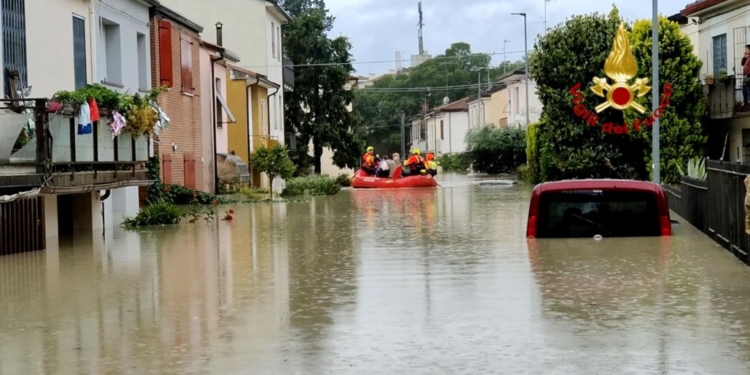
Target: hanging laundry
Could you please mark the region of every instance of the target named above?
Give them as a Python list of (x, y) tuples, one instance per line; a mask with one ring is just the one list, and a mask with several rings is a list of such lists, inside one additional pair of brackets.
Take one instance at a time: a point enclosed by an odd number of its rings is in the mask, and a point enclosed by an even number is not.
[(169, 126), (170, 119), (168, 118), (166, 114), (161, 107), (160, 108), (156, 102), (151, 101), (150, 104), (156, 113), (158, 118), (154, 127), (154, 134), (159, 135), (163, 129)]
[(88, 102), (90, 109), (90, 117), (92, 122), (101, 120), (100, 119), (100, 115), (97, 102), (96, 102), (95, 98), (91, 97)]
[(110, 123), (110, 127), (112, 134), (112, 138), (120, 135), (123, 129), (126, 125), (126, 121), (122, 115), (116, 111), (112, 111), (112, 120)]
[(80, 111), (78, 123), (78, 135), (82, 135), (91, 134), (93, 130), (92, 123), (90, 115), (90, 108), (88, 103), (85, 103), (80, 106)]

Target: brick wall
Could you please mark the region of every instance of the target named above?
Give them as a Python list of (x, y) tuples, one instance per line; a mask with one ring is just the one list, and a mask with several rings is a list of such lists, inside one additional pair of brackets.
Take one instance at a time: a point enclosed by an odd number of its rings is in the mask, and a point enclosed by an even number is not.
[[(204, 178), (202, 157), (203, 153), (203, 140), (200, 92), (201, 87), (200, 70), (200, 40), (197, 33), (168, 18), (157, 15), (151, 22), (152, 85), (156, 87), (160, 85), (161, 80), (160, 71), (160, 49), (159, 24), (160, 20), (171, 22), (172, 60), (172, 78), (173, 86), (159, 98), (159, 104), (164, 110), (170, 119), (170, 126), (162, 131), (159, 137), (161, 143), (155, 146), (155, 153), (162, 159), (163, 154), (172, 154), (171, 183), (185, 185), (185, 173), (184, 162), (186, 153), (191, 153), (195, 160), (195, 185), (197, 189), (202, 190)], [(195, 90), (191, 93), (183, 93), (182, 87), (181, 64), (181, 34), (186, 34), (191, 43), (192, 69), (192, 85)], [(162, 180), (169, 181), (168, 176), (164, 176), (164, 171), (162, 167)], [(177, 145), (177, 151), (173, 150), (172, 143)]]

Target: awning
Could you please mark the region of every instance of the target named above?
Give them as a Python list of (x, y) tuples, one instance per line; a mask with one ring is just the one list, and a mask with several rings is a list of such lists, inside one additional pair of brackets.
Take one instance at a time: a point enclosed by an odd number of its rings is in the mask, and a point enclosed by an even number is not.
[(219, 91), (216, 91), (216, 96), (220, 103), (224, 111), (227, 115), (230, 123), (234, 123), (237, 121), (236, 120), (229, 108), (224, 97), (223, 97)]

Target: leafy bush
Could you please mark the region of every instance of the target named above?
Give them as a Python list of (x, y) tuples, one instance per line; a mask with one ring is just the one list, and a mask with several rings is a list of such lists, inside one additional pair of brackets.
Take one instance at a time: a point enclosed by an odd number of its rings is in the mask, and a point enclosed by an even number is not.
[(531, 168), (527, 165), (522, 165), (517, 168), (517, 176), (518, 180), (519, 180), (530, 183), (535, 183), (535, 177), (532, 172)]
[(517, 128), (499, 128), (492, 126), (485, 126), (480, 128), (476, 128), (469, 131), (466, 136), (467, 153), (470, 157), (474, 171), (492, 174), (515, 172), (517, 167), (526, 162), (526, 142), (524, 130)]
[(444, 154), (437, 157), (436, 161), (441, 167), (444, 172), (465, 172), (470, 168), (471, 164), (471, 156), (467, 153), (451, 153), (449, 154)]
[(275, 144), (269, 147), (262, 146), (250, 155), (250, 165), (256, 170), (267, 174), (271, 183), (277, 177), (285, 179), (290, 179), (297, 168), (291, 159), (285, 146), (279, 144)]
[(244, 195), (248, 200), (256, 202), (264, 200), (268, 198), (269, 192), (268, 190), (249, 186), (246, 186), (239, 189), (237, 193)]
[(337, 176), (336, 180), (338, 184), (342, 187), (347, 187), (351, 186), (351, 177), (349, 174), (343, 173)]
[(312, 175), (310, 176), (294, 178), (287, 181), (286, 186), (282, 195), (287, 196), (295, 196), (308, 194), (313, 195), (334, 195), (340, 191), (341, 186), (336, 179), (326, 175)]
[(187, 216), (187, 212), (183, 209), (167, 201), (157, 201), (145, 206), (134, 218), (126, 218), (122, 225), (127, 228), (133, 228), (143, 226), (166, 225), (178, 224), (183, 218)]
[(676, 167), (681, 176), (699, 180), (707, 180), (707, 172), (705, 162), (705, 158), (695, 158), (688, 161), (687, 166), (687, 173), (684, 172), (681, 166), (677, 163)]
[(226, 204), (233, 203), (236, 201), (212, 194), (198, 191), (179, 185), (171, 185), (163, 184), (160, 177), (160, 165), (158, 157), (152, 157), (147, 164), (149, 180), (156, 181), (148, 187), (148, 204), (155, 204), (163, 202), (180, 205), (196, 203), (203, 204)]
[[(526, 152), (528, 172), (523, 172), (528, 174), (527, 178), (522, 179), (525, 181), (532, 183), (538, 182), (540, 174), (539, 167), (539, 154), (538, 146), (539, 128), (542, 123), (533, 123), (528, 126), (526, 130)], [(520, 166), (519, 168), (519, 179), (520, 177)]]

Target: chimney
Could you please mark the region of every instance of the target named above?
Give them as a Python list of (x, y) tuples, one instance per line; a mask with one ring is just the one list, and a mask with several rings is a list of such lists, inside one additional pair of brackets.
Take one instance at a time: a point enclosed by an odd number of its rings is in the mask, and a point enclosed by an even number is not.
[(223, 25), (221, 22), (217, 22), (216, 25), (216, 37), (217, 41), (216, 41), (218, 46), (223, 46), (223, 38), (222, 31)]

